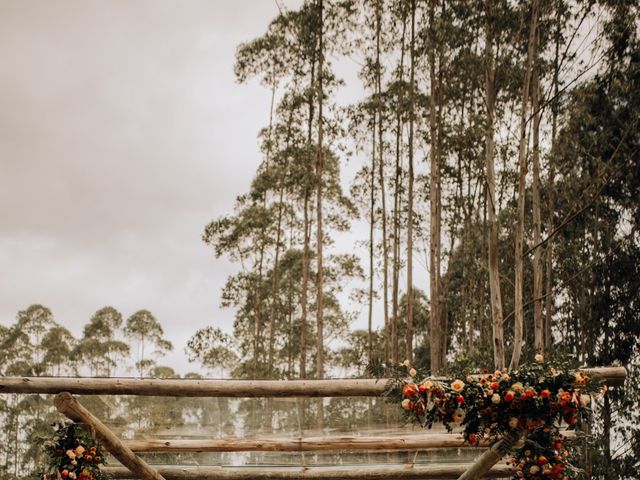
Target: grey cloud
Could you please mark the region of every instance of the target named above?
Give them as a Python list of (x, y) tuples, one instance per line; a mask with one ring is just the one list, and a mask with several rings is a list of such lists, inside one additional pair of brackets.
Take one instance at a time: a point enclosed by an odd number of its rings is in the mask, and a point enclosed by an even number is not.
[(154, 311), (179, 349), (166, 360), (183, 372), (189, 369), (181, 350), (190, 332), (209, 323), (231, 327), (232, 312), (218, 310), (219, 291), (234, 265), (214, 260), (199, 238), (206, 221), (231, 210), (235, 196), (246, 190), (260, 157), (255, 134), (267, 121), (269, 95), (256, 83), (238, 86), (231, 71), (236, 45), (261, 33), (278, 10), (271, 1), (173, 1), (143, 0), (134, 2), (69, 0), (55, 2), (4, 0), (0, 8), (0, 158), (0, 323), (11, 324), (17, 312), (35, 301), (50, 306), (59, 322), (77, 332), (95, 310), (109, 303), (128, 315), (140, 307)]

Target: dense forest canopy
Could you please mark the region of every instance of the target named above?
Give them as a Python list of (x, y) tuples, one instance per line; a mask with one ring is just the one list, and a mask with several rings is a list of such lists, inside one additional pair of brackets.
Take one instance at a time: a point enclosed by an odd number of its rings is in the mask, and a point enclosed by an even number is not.
[[(365, 366), (372, 361), (411, 361), (437, 374), (452, 368), (517, 367), (538, 352), (590, 366), (621, 364), (633, 379), (638, 373), (640, 326), (640, 81), (639, 6), (637, 1), (563, 1), (308, 0), (295, 11), (282, 7), (263, 35), (238, 46), (234, 68), (239, 83), (260, 80), (272, 104), (259, 138), (263, 159), (247, 192), (239, 192), (233, 212), (214, 218), (204, 229), (203, 239), (215, 255), (237, 262), (238, 272), (227, 279), (220, 302), (236, 313), (232, 332), (213, 324), (194, 333), (185, 353), (209, 375), (283, 379), (365, 375)], [(68, 332), (45, 306), (33, 305), (20, 312), (11, 328), (0, 327), (0, 372), (4, 375), (110, 375), (125, 358), (138, 376), (174, 376), (173, 370), (158, 363), (162, 353), (172, 348), (156, 318), (143, 309), (126, 320), (111, 306), (98, 310), (82, 332)], [(635, 478), (640, 449), (640, 392), (635, 382), (628, 382), (625, 391), (614, 391), (596, 408), (591, 447), (581, 450), (593, 478)], [(40, 396), (27, 402), (13, 397), (0, 399), (5, 427), (0, 455), (32, 465), (29, 451), (19, 448), (19, 437), (42, 429)], [(338, 102), (345, 85), (337, 67), (345, 57), (358, 63), (361, 98)], [(364, 236), (350, 249), (335, 240), (353, 227)], [(426, 269), (415, 268), (423, 254), (427, 259)], [(352, 328), (358, 314), (366, 329)], [(353, 178), (343, 176), (348, 161)]]

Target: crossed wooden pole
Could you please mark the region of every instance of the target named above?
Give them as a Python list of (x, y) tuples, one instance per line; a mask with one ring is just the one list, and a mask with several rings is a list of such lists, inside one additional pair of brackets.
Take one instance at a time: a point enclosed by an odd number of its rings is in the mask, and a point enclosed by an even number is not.
[(54, 400), (54, 404), (58, 411), (73, 421), (79, 423), (85, 424), (99, 441), (101, 441), (107, 450), (126, 467), (134, 474), (145, 480), (165, 480), (163, 476), (150, 466), (134, 453), (105, 425), (96, 417), (84, 407), (68, 392), (62, 392), (57, 395)]

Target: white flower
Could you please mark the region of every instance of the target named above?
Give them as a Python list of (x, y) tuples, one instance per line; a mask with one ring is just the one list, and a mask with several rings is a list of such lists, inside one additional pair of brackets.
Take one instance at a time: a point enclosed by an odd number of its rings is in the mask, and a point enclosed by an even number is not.
[(74, 451), (70, 449), (66, 451), (66, 455), (72, 460), (75, 459), (76, 455)]
[(541, 354), (539, 353), (534, 356), (536, 362), (542, 362), (544, 360), (544, 356)]
[(581, 395), (580, 396), (580, 402), (583, 407), (587, 407), (590, 405), (591, 401), (591, 396), (587, 394), (583, 394)]
[(410, 361), (407, 359), (403, 361), (402, 364), (403, 365), (407, 367), (411, 366), (410, 365)]
[(491, 398), (492, 403), (497, 404), (499, 404), (501, 400), (500, 395), (496, 393), (497, 394), (493, 394)]
[(76, 479), (77, 477), (76, 473), (74, 472), (70, 472), (68, 476), (72, 479)]
[(411, 368), (409, 371), (409, 375), (413, 377), (414, 376), (418, 373), (417, 372), (414, 368)]

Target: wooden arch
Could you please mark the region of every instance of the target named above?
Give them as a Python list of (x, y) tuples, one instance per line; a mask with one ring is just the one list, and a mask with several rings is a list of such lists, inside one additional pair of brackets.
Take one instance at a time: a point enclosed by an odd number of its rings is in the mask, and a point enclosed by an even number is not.
[[(252, 439), (123, 441), (74, 398), (72, 394), (91, 395), (131, 395), (187, 397), (359, 397), (381, 396), (385, 391), (387, 381), (368, 379), (340, 380), (303, 380), (281, 381), (102, 378), (36, 377), (1, 377), (0, 382), (0, 393), (27, 393), (57, 394), (53, 403), (59, 411), (73, 421), (86, 424), (95, 436), (124, 467), (104, 469), (116, 479), (139, 478), (145, 480), (263, 480), (305, 478), (316, 480), (354, 479), (383, 479), (392, 478), (409, 480), (432, 479), (454, 479), (465, 480), (485, 478), (499, 478), (511, 476), (514, 472), (509, 466), (497, 463), (520, 441), (517, 435), (509, 435), (492, 444), (485, 442), (479, 446), (488, 447), (472, 466), (460, 465), (339, 468), (329, 467), (306, 467), (285, 469), (208, 467), (175, 467), (153, 468), (136, 454), (144, 452), (206, 452), (275, 451), (289, 452), (343, 450), (350, 451), (365, 450), (402, 451), (469, 447), (460, 434), (411, 435), (387, 437), (344, 436), (340, 437), (312, 437), (292, 439), (264, 438)], [(623, 386), (627, 371), (622, 367), (601, 367), (584, 370), (593, 379), (598, 379), (609, 386)], [(564, 432), (569, 437), (573, 432)]]

